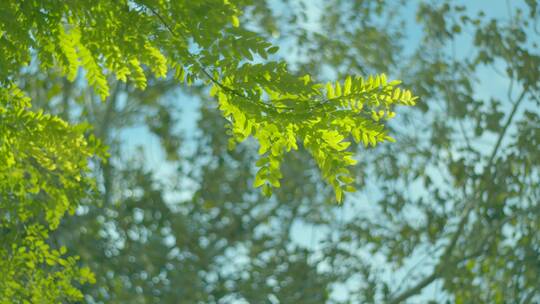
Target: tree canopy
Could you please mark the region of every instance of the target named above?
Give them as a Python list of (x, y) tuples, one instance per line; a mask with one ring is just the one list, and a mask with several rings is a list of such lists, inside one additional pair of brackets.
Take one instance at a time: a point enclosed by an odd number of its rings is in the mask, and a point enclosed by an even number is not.
[[(0, 208), (2, 219), (0, 246), (0, 303), (77, 301), (82, 299), (89, 303), (292, 303), (534, 303), (539, 301), (539, 218), (540, 66), (537, 1), (495, 1), (488, 6), (450, 1), (412, 3), (398, 0), (362, 1), (213, 1), (65, 1), (2, 1), (0, 29), (2, 93), (0, 108)], [(165, 159), (152, 163), (147, 143), (134, 151), (124, 133), (142, 128), (158, 140)], [(197, 99), (197, 124), (186, 132), (178, 129), (189, 98)], [(395, 86), (383, 73), (400, 78), (420, 99)], [(391, 133), (398, 141), (366, 152), (361, 148), (387, 139)], [(417, 103), (390, 121), (395, 105)], [(343, 204), (328, 204), (353, 186), (359, 192), (342, 197)], [(354, 75), (380, 75), (362, 79)]]

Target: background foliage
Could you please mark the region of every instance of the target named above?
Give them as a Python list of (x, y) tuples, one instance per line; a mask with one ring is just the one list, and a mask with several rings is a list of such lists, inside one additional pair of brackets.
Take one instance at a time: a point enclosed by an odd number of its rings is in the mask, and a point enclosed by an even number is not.
[[(38, 16), (56, 26), (27, 24), (59, 45), (82, 44), (94, 57), (96, 64), (116, 74), (116, 79), (93, 68), (76, 45), (76, 56), (31, 40), (33, 36), (17, 41), (20, 53), (11, 51), (4, 34), (1, 53), (29, 63), (32, 49), (49, 50), (55, 67), (35, 69), (1, 62), (7, 83), (12, 80), (32, 98), (32, 106), (76, 124), (90, 122), (93, 131), (24, 109), (30, 105), (16, 88), (6, 86), (3, 92), (2, 134), (1, 162), (33, 168), (28, 178), (6, 165), (2, 187), (2, 243), (26, 248), (24, 253), (3, 245), (1, 269), (26, 269), (0, 279), (14, 293), (1, 295), (2, 300), (27, 299), (34, 301), (83, 298), (90, 303), (193, 303), (428, 303), (534, 303), (540, 300), (538, 273), (540, 269), (539, 215), (540, 69), (537, 1), (498, 2), (491, 8), (449, 1), (409, 3), (404, 1), (340, 1), (308, 2), (259, 0), (248, 2), (216, 1), (173, 5), (165, 1), (132, 2), (126, 7), (103, 1), (102, 5), (49, 6), (48, 16)], [(322, 124), (318, 147), (306, 143), (309, 127), (288, 111), (336, 122), (356, 115), (352, 106), (344, 116), (327, 116), (326, 100), (344, 95), (348, 75), (386, 73), (404, 81), (420, 99), (387, 126), (398, 142), (368, 151), (354, 142), (343, 149), (337, 135), (326, 141), (325, 132), (338, 131), (347, 139), (360, 122)], [(331, 179), (318, 156), (318, 152), (341, 161), (347, 153), (360, 161), (353, 167), (337, 162), (331, 168), (349, 168), (344, 183), (362, 190), (336, 207)], [(164, 159), (151, 163), (152, 147), (145, 145), (134, 151), (127, 133), (142, 129), (145, 137), (159, 139)], [(285, 164), (278, 173), (280, 186), (269, 199), (252, 186), (276, 183), (264, 173), (275, 157)], [(14, 188), (31, 189), (38, 182), (55, 195), (49, 204), (58, 207), (47, 217), (42, 201), (29, 191), (17, 193)], [(15, 108), (39, 123), (39, 131), (20, 133), (4, 131), (23, 121)], [(25, 164), (33, 159), (12, 151), (14, 141), (19, 147), (44, 146), (38, 166)], [(195, 113), (181, 114), (193, 98), (198, 99), (196, 126), (181, 130), (178, 122)], [(60, 170), (46, 166), (53, 155), (61, 160), (55, 165), (67, 171), (65, 194), (56, 185)], [(105, 155), (90, 133), (108, 146), (109, 161), (93, 160), (89, 170), (85, 162), (87, 155)], [(218, 108), (209, 96), (204, 68), (224, 86), (215, 85), (211, 93), (220, 99)], [(82, 189), (94, 189), (89, 178), (98, 180), (94, 194), (69, 189), (78, 176), (85, 182)], [(290, 124), (298, 140), (296, 153), (286, 153)], [(339, 95), (335, 80), (330, 87), (311, 85), (311, 79), (341, 79)], [(165, 77), (162, 61), (148, 41), (162, 51), (174, 76)], [(252, 130), (276, 124), (276, 139)], [(75, 216), (64, 217), (50, 238), (48, 232), (66, 211), (77, 209)], [(60, 17), (72, 14), (74, 22), (62, 29), (56, 27)], [(20, 202), (35, 212), (25, 218), (13, 202)], [(6, 12), (24, 12), (24, 7), (8, 1)], [(272, 61), (282, 55), (289, 63), (263, 64), (265, 56)], [(258, 141), (246, 139), (232, 149), (228, 134), (237, 142), (252, 134)], [(362, 122), (378, 123), (364, 107)], [(125, 46), (117, 57), (107, 46)], [(179, 80), (191, 83), (177, 94)], [(77, 154), (58, 148), (63, 145), (77, 148)], [(65, 253), (64, 248), (80, 256), (80, 262)], [(52, 130), (70, 135), (56, 140)], [(87, 72), (81, 73), (73, 65), (83, 65)], [(250, 127), (249, 118), (261, 125)], [(22, 288), (32, 281), (36, 288)]]

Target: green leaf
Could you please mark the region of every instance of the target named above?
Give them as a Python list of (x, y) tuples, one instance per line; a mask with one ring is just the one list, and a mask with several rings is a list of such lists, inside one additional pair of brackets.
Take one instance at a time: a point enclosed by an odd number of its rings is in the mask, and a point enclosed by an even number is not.
[(352, 84), (352, 80), (350, 75), (348, 75), (344, 83), (344, 89), (343, 89), (345, 97), (351, 93)]
[(335, 97), (335, 94), (334, 89), (332, 85), (333, 84), (329, 82), (326, 84), (327, 98), (330, 99), (331, 99)]
[(268, 47), (267, 52), (270, 54), (274, 54), (278, 52), (279, 48), (278, 46), (273, 46), (269, 48)]
[(234, 15), (231, 17), (232, 23), (232, 24), (234, 27), (238, 27), (240, 26), (240, 22), (238, 17)]

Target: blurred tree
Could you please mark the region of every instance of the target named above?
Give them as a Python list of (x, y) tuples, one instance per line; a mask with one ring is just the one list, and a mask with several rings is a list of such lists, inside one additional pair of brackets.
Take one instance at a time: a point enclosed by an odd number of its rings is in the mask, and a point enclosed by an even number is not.
[[(399, 133), (400, 142), (363, 156), (367, 178), (364, 189), (374, 189), (376, 193), (369, 193), (371, 212), (357, 212), (349, 218), (343, 229), (328, 236), (324, 252), (331, 260), (331, 268), (349, 278), (349, 301), (356, 303), (386, 302), (391, 303), (417, 302), (494, 303), (535, 303), (540, 301), (539, 257), (540, 245), (538, 230), (540, 226), (540, 157), (540, 101), (539, 7), (537, 1), (499, 1), (483, 12), (470, 3), (460, 5), (453, 1), (413, 4), (402, 1), (330, 1), (322, 4), (319, 28), (296, 31), (290, 52), (307, 53), (311, 56), (296, 55), (298, 69), (314, 73), (323, 67), (337, 74), (384, 70), (397, 72), (396, 61), (402, 68), (399, 77), (405, 80), (421, 98), (417, 108), (403, 116), (394, 132)], [(417, 24), (408, 23), (408, 13), (416, 10)], [(495, 8), (503, 8), (505, 16), (496, 14)], [(266, 26), (267, 31), (281, 31), (273, 26)]]

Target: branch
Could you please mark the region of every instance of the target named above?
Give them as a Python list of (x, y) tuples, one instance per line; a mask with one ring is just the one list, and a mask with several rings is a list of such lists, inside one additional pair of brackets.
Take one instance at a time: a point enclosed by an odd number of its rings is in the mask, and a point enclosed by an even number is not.
[(391, 304), (396, 304), (401, 303), (408, 298), (419, 293), (424, 288), (441, 276), (442, 261), (449, 259), (454, 249), (461, 234), (468, 219), (468, 217), (472, 209), (473, 204), (469, 203), (463, 214), (456, 230), (452, 236), (452, 238), (448, 246), (441, 257), (439, 264), (435, 268), (432, 274), (425, 278), (414, 286), (405, 291), (388, 302)]
[(422, 289), (429, 285), (430, 284), (435, 280), (437, 279), (439, 275), (437, 272), (433, 272), (432, 274), (425, 278), (416, 285), (401, 294), (388, 302), (390, 304), (396, 304), (401, 303), (408, 298), (422, 291)]
[[(190, 56), (190, 59), (199, 67), (201, 72), (213, 83), (225, 92), (247, 101), (258, 105), (264, 108), (268, 111), (274, 111), (272, 112), (283, 111), (292, 114), (300, 115), (303, 114), (309, 114), (323, 106), (337, 100), (344, 98), (351, 98), (361, 94), (351, 94), (351, 96), (345, 96), (333, 98), (315, 98), (316, 102), (308, 106), (305, 111), (298, 111), (296, 107), (277, 106), (272, 103), (289, 101), (289, 98), (270, 100), (267, 102), (249, 99), (245, 94), (238, 90), (230, 87), (221, 82), (208, 71), (209, 69), (194, 56)], [(176, 32), (158, 12), (153, 8), (147, 5), (148, 10), (161, 21), (160, 22), (173, 37), (180, 38), (186, 41), (189, 39), (180, 32)], [(299, 103), (307, 103), (313, 100), (300, 100), (295, 100)], [(371, 92), (364, 92), (367, 94)]]
[(524, 299), (522, 303), (525, 304), (529, 304), (533, 300), (536, 295), (538, 295), (538, 288), (534, 288), (534, 289), (530, 291)]
[(528, 87), (525, 87), (520, 95), (514, 104), (514, 105), (511, 112), (506, 121), (494, 147), (487, 164), (486, 169), (490, 167), (491, 166), (504, 138), (505, 135), (515, 115), (519, 106), (524, 99), (525, 96), (528, 91)]
[[(425, 278), (414, 286), (389, 301), (389, 303), (394, 304), (400, 303), (410, 297), (419, 293), (424, 288), (430, 284), (442, 275), (442, 261), (448, 260), (450, 257), (468, 220), (470, 214), (474, 206), (475, 199), (471, 199), (467, 204), (457, 228), (452, 237), (450, 243), (441, 257), (440, 262), (435, 268), (432, 274)], [(485, 169), (488, 170), (492, 165), (496, 155), (500, 148), (505, 135), (517, 111), (527, 92), (527, 88), (526, 86), (514, 104), (510, 114), (507, 119), (493, 149)]]

